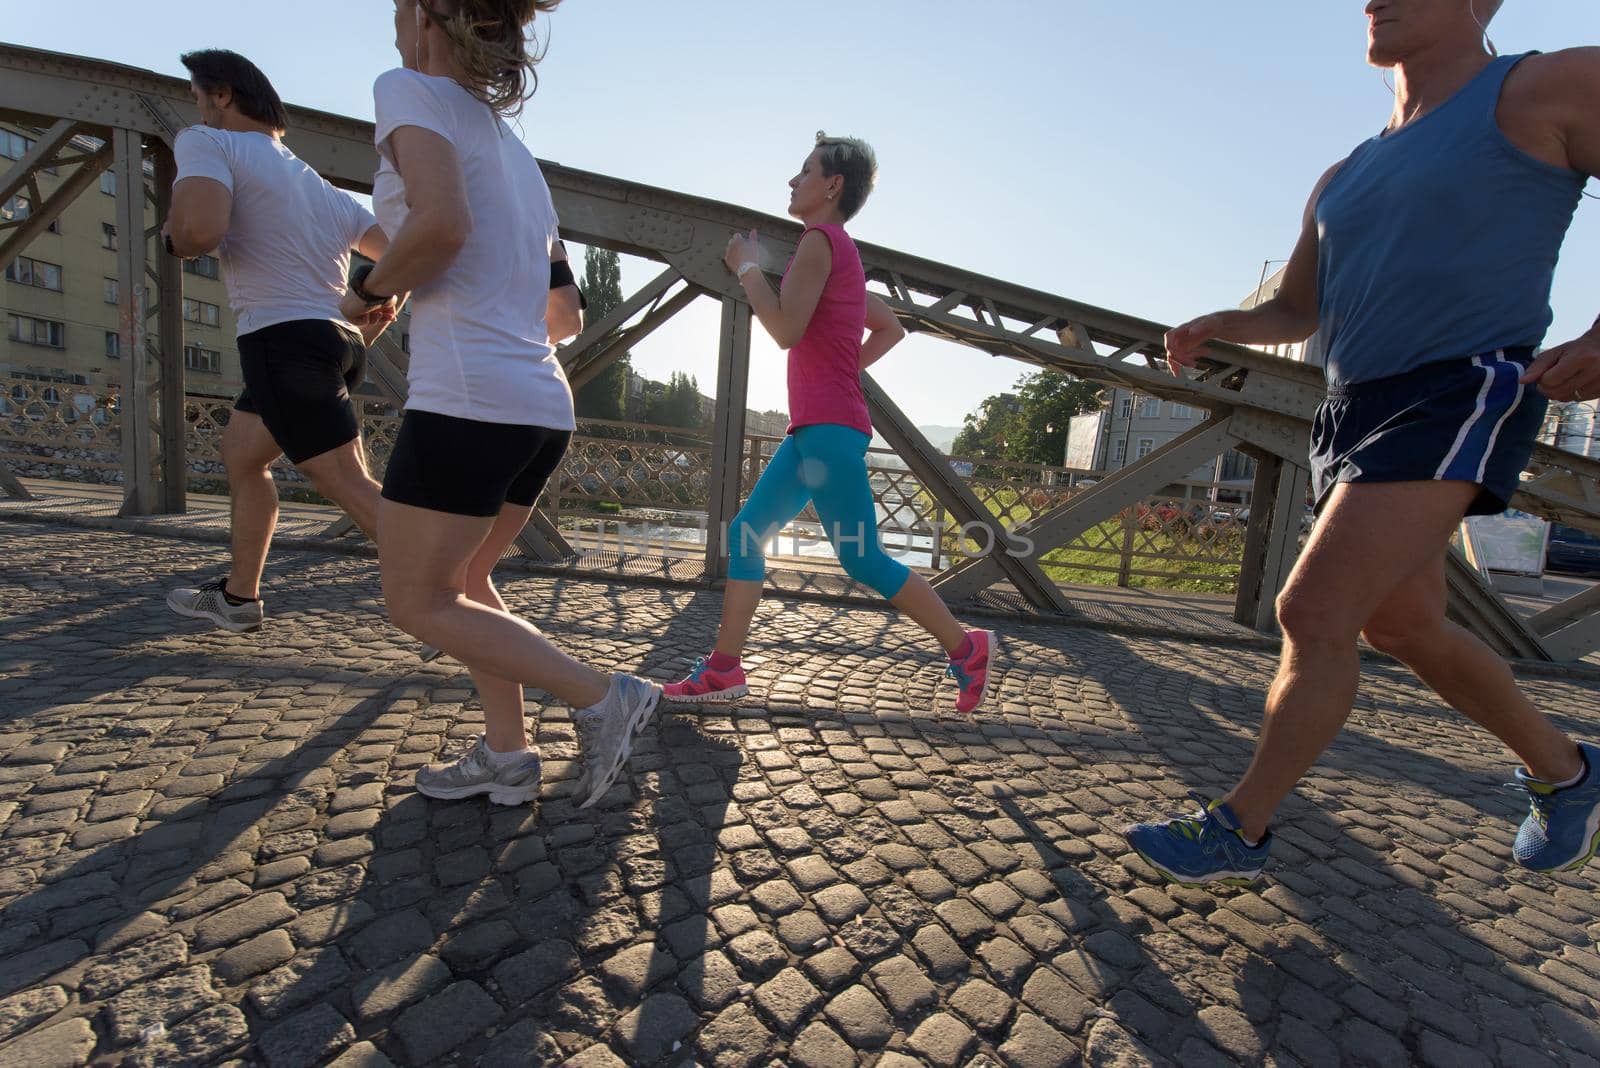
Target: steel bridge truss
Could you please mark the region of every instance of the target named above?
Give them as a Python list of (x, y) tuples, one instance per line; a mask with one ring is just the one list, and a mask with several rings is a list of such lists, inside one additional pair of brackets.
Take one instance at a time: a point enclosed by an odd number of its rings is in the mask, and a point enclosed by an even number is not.
[[(949, 601), (1004, 598), (1043, 613), (1072, 613), (1067, 595), (1041, 567), (1041, 558), (1232, 448), (1258, 461), (1235, 620), (1263, 632), (1274, 628), (1274, 603), (1297, 554), (1307, 487), (1310, 420), (1325, 391), (1321, 370), (1247, 348), (1213, 343), (1196, 373), (1176, 378), (1164, 370), (1162, 325), (877, 246), (859, 245), (870, 284), (908, 329), (1011, 360), (1207, 410), (1207, 421), (1012, 533), (992, 514), (870, 375), (862, 376), (874, 425), (956, 523), (987, 531), (990, 546), (1011, 547), (1020, 533), (1034, 544), (1027, 554), (999, 550), (964, 560), (933, 583)], [(107, 167), (117, 171), (118, 232), (126, 235), (119, 254), (123, 352), (131, 357), (123, 392), (125, 515), (177, 511), (185, 506), (181, 271), (151, 238), (165, 221), (175, 132), (194, 118), (183, 80), (86, 58), (0, 45), (0, 116), (42, 131), (34, 147), (5, 173), (0, 201), (24, 189), (34, 207), (28, 218), (0, 226), (0, 261), (9, 262)], [(567, 238), (661, 263), (662, 272), (560, 351), (572, 386), (580, 387), (690, 304), (703, 297), (720, 302), (721, 319), (705, 570), (708, 580), (726, 578), (721, 532), (738, 509), (752, 319), (749, 305), (721, 259), (730, 234), (760, 228), (764, 270), (777, 274), (801, 234), (795, 223), (731, 205), (541, 161)], [(1523, 622), (1456, 553), (1450, 554), (1450, 612), (1504, 655), (1540, 659), (1574, 659), (1600, 648), (1600, 596), (1593, 590)], [(1512, 505), (1551, 520), (1600, 532), (1600, 462), (1541, 444)], [(376, 164), (371, 123), (291, 106), (290, 147), (336, 186), (369, 194)], [(391, 403), (404, 403), (404, 355), (387, 338), (370, 354), (370, 379)], [(546, 561), (569, 559), (574, 551), (541, 511), (520, 541), (522, 552)], [(75, 168), (48, 199), (41, 201), (35, 176), (42, 166)], [(0, 493), (26, 494), (26, 489), (0, 465)], [(146, 202), (154, 205), (155, 226), (145, 229)]]

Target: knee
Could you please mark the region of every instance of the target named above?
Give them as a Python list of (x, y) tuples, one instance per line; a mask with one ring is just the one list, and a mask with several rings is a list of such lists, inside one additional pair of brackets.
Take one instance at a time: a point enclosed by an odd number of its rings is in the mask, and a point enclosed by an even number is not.
[(221, 445), (221, 457), (225, 471), (230, 479), (236, 481), (241, 477), (258, 476), (266, 471), (269, 465), (261, 462), (244, 443), (235, 438), (224, 435)]
[(428, 621), (443, 605), (454, 601), (460, 591), (448, 590), (431, 590), (408, 583), (386, 581), (382, 584), (386, 609), (391, 622), (399, 629), (414, 636), (420, 636)]
[(1324, 598), (1298, 590), (1292, 585), (1280, 593), (1276, 601), (1276, 613), (1279, 626), (1285, 637), (1298, 645), (1353, 645), (1359, 632), (1359, 626), (1353, 625), (1342, 617), (1336, 606)]
[(1375, 650), (1403, 661), (1409, 660), (1433, 643), (1438, 633), (1441, 620), (1419, 613), (1394, 613), (1371, 619), (1362, 630), (1362, 636)]

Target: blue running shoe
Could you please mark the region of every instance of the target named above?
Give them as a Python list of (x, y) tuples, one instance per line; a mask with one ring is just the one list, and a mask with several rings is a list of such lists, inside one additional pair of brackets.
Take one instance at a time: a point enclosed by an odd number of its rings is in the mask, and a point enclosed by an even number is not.
[(1520, 766), (1515, 772), (1517, 782), (1509, 785), (1528, 791), (1531, 809), (1515, 838), (1514, 855), (1519, 864), (1535, 871), (1576, 871), (1584, 867), (1600, 850), (1600, 747), (1580, 742), (1579, 751), (1585, 763), (1584, 777), (1570, 787), (1558, 788), (1532, 777)]
[(1198, 792), (1189, 794), (1201, 805), (1200, 811), (1191, 816), (1129, 826), (1123, 833), (1128, 842), (1143, 859), (1168, 879), (1186, 886), (1196, 887), (1215, 882), (1244, 887), (1254, 882), (1262, 872), (1269, 854), (1271, 837), (1269, 832), (1256, 846), (1248, 845), (1240, 832), (1240, 823), (1229, 806), (1220, 801), (1209, 802)]

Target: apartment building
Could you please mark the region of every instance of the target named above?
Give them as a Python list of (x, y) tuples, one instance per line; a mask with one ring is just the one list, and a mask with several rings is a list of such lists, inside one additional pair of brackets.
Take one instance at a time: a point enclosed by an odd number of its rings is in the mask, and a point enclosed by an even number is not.
[[(4, 338), (0, 340), (0, 380), (32, 380), (79, 387), (71, 392), (88, 402), (116, 390), (125, 353), (121, 351), (117, 249), (130, 236), (117, 232), (115, 172), (106, 171), (97, 184), (68, 205), (58, 220), (4, 268), (4, 281), (0, 285), (0, 308), (5, 320)], [(207, 256), (184, 263), (184, 359), (189, 393), (232, 397), (241, 387), (234, 323), (216, 257)], [(32, 145), (36, 132), (13, 124), (0, 124), (0, 169), (24, 155)], [(26, 218), (35, 206), (26, 190), (0, 205), (0, 220), (17, 221)], [(51, 168), (37, 174), (37, 194), (48, 199), (61, 179)], [(99, 141), (82, 137), (77, 147), (94, 151)], [(154, 225), (154, 207), (147, 211), (147, 227)]]

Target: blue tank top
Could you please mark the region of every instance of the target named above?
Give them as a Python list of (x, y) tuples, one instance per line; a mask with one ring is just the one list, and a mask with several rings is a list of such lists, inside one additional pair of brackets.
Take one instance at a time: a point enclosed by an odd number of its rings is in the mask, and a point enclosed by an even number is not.
[(1347, 385), (1403, 373), (1425, 364), (1508, 347), (1540, 345), (1551, 322), (1550, 296), (1555, 265), (1587, 176), (1537, 160), (1512, 144), (1498, 127), (1496, 112), (1504, 79), (1525, 55), (1498, 57), (1446, 102), (1410, 124), (1359, 145), (1324, 188), (1314, 210), (1319, 236), (1319, 316), (1330, 385)]

